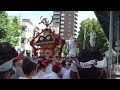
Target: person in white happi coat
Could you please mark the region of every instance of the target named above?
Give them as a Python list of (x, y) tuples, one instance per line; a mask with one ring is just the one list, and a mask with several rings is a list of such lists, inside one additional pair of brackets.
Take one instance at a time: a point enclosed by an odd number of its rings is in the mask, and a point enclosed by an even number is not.
[(50, 74), (52, 71), (52, 69), (54, 62), (53, 58), (49, 58), (47, 61), (48, 66), (45, 73), (48, 74)]
[(62, 66), (61, 71), (62, 78), (66, 70), (65, 66), (66, 66), (65, 62), (67, 61), (63, 60), (61, 63)]
[(71, 64), (70, 62), (66, 62), (66, 70), (63, 75), (63, 79), (70, 79), (70, 76)]
[(59, 76), (61, 69), (61, 64), (57, 63), (55, 63), (52, 68), (52, 72), (49, 74), (43, 76), (43, 79), (60, 79)]
[(38, 62), (37, 69), (38, 69), (37, 73), (34, 78), (34, 79), (38, 79), (36, 78), (41, 79), (42, 79), (45, 74), (46, 71), (48, 66), (47, 65), (44, 61), (46, 60), (39, 60)]
[[(25, 57), (24, 59), (23, 57), (23, 62), (22, 67), (24, 75), (25, 76), (23, 76), (18, 79), (35, 79), (33, 77), (35, 76), (37, 69), (37, 63), (34, 62), (31, 58), (27, 57)], [(37, 61), (37, 60), (36, 59), (36, 61)]]

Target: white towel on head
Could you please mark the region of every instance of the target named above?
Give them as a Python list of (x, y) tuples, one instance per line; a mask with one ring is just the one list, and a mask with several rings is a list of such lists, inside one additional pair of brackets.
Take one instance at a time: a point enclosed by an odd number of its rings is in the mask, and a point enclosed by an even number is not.
[(0, 66), (0, 72), (8, 71), (12, 66), (13, 64), (13, 59), (10, 60), (6, 62), (1, 65)]
[(97, 65), (94, 66), (98, 68), (103, 68), (107, 67), (107, 60), (105, 58), (104, 60), (98, 61), (97, 60)]
[(107, 67), (107, 63), (106, 59), (100, 61), (92, 60), (91, 60), (87, 62), (82, 63), (84, 62), (80, 62), (81, 69), (82, 68), (91, 68), (93, 66), (97, 68), (103, 68)]

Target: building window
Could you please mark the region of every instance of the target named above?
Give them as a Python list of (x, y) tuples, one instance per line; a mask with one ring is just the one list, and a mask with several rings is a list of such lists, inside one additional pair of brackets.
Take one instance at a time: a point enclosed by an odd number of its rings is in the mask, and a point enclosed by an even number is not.
[(71, 18), (68, 19), (71, 20)]
[(64, 17), (61, 17), (61, 20), (64, 20)]
[(67, 35), (70, 36), (70, 34)]
[(61, 36), (65, 35), (63, 34), (65, 33), (60, 33)]
[(74, 32), (77, 32), (77, 30), (74, 30)]
[(65, 16), (64, 12), (63, 14), (62, 12), (61, 16)]
[(64, 24), (64, 21), (61, 21), (61, 24)]
[(59, 30), (62, 32), (64, 32), (64, 29)]
[(71, 24), (71, 22), (68, 23)]
[(77, 36), (77, 34), (74, 34), (74, 36)]
[(74, 27), (77, 28), (76, 24)]
[(69, 33), (72, 31), (68, 30)]
[(27, 32), (29, 32), (29, 27), (28, 30)]
[(26, 38), (21, 38), (21, 43), (25, 43), (24, 44), (26, 43)]
[(28, 31), (31, 32), (31, 30)]
[(26, 30), (26, 26), (22, 26), (22, 31), (25, 31)]
[(68, 28), (71, 28), (69, 25)]
[(61, 25), (61, 28), (64, 28), (64, 25)]

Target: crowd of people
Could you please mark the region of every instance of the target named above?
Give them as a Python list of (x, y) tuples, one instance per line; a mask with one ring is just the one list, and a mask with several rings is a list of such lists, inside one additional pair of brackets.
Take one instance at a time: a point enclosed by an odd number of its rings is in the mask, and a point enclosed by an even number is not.
[(63, 57), (58, 60), (54, 55), (54, 57), (50, 57), (46, 59), (45, 57), (40, 56), (37, 60), (33, 57), (29, 57), (25, 56), (20, 57), (15, 48), (11, 46), (8, 42), (5, 42), (0, 44), (0, 79), (106, 79), (107, 77), (106, 66), (106, 61), (103, 57), (102, 53), (98, 50), (93, 49), (85, 49), (81, 50), (77, 57)]

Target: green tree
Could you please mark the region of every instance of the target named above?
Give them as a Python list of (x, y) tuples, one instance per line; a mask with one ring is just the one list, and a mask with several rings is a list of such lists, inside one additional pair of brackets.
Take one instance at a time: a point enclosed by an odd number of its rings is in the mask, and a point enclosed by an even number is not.
[(108, 48), (107, 38), (101, 27), (99, 23), (96, 19), (92, 18), (94, 19), (89, 19), (89, 18), (85, 20), (80, 23), (80, 29), (78, 37), (78, 44), (80, 49), (84, 48), (83, 47), (84, 33), (85, 28), (86, 30), (86, 38), (85, 47), (87, 48), (91, 48), (90, 43), (89, 39), (90, 41), (90, 34), (92, 33), (96, 33), (96, 41), (95, 48), (97, 49), (101, 49), (105, 51), (109, 49)]
[(21, 26), (17, 17), (8, 17), (7, 13), (4, 11), (0, 14), (0, 30), (1, 32), (0, 33), (3, 34), (0, 38), (0, 42), (10, 42), (13, 46), (17, 46), (16, 45), (19, 39), (18, 38), (21, 34), (22, 33)]
[(0, 38), (1, 40), (0, 41), (5, 41), (3, 40), (6, 36), (8, 35), (6, 35), (8, 27), (7, 27), (9, 23), (9, 21), (7, 13), (4, 11), (3, 10), (0, 14)]

